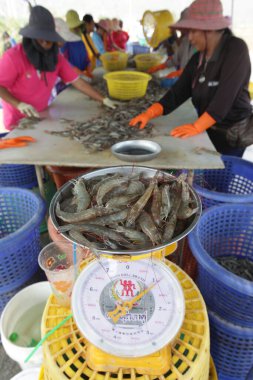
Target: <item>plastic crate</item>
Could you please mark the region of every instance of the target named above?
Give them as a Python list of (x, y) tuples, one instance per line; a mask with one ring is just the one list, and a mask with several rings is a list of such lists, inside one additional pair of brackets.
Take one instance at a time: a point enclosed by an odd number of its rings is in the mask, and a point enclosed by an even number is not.
[(253, 365), (253, 328), (245, 328), (232, 324), (221, 318), (215, 313), (210, 311), (209, 315), (211, 342), (211, 351), (217, 370), (219, 380), (247, 380), (247, 377)]
[[(172, 343), (172, 347), (171, 368), (164, 375), (159, 377), (165, 380), (208, 380), (217, 380), (214, 368), (212, 368), (209, 376), (209, 362), (210, 358), (209, 345), (209, 326), (207, 313), (205, 304), (198, 289), (192, 280), (178, 267), (169, 261), (165, 260), (166, 265), (172, 270), (179, 280), (183, 290), (185, 299), (185, 319), (181, 329)], [(44, 369), (45, 380), (57, 380), (76, 379), (83, 378), (87, 380), (96, 378), (102, 380), (115, 378), (123, 380), (144, 380), (156, 378), (157, 377), (137, 373), (135, 369), (120, 369), (115, 373), (95, 371), (87, 365), (86, 356), (86, 340), (82, 335), (78, 329), (73, 318), (72, 318), (61, 327), (45, 341), (43, 345)], [(53, 295), (51, 295), (46, 306), (43, 316), (41, 327), (43, 336), (70, 313), (70, 309), (57, 305)], [(86, 262), (90, 262), (89, 258)]]
[(253, 203), (253, 163), (250, 162), (237, 157), (223, 155), (222, 158), (226, 169), (204, 170), (196, 170), (194, 174), (194, 187), (200, 196), (202, 201), (203, 208), (206, 208), (220, 204), (227, 203)]
[(11, 187), (15, 187), (26, 188), (30, 189), (33, 187), (38, 186), (35, 168), (33, 165), (26, 165), (6, 164), (1, 164), (0, 167), (0, 186)]
[(219, 265), (214, 259), (219, 256), (233, 255), (247, 258), (253, 260), (253, 205), (247, 204), (228, 204), (230, 205), (215, 206), (204, 211), (196, 228), (189, 236), (189, 241), (192, 252), (198, 262), (198, 270), (197, 283), (209, 308), (227, 320), (242, 326), (253, 327), (253, 283), (236, 275)]
[(144, 97), (147, 91), (148, 83), (152, 77), (145, 73), (134, 71), (118, 71), (116, 72), (108, 73), (104, 75), (104, 78), (107, 82), (108, 91), (110, 96), (113, 98), (121, 100), (131, 100), (129, 99)]
[(152, 67), (160, 64), (163, 57), (160, 54), (156, 53), (151, 53), (149, 54), (139, 54), (134, 57), (134, 60), (136, 64), (137, 70), (142, 71), (146, 71)]
[(128, 55), (127, 53), (119, 52), (109, 52), (102, 54), (100, 57), (103, 66), (106, 71), (112, 71), (123, 70), (126, 68), (128, 59)]
[(40, 240), (39, 227), (45, 215), (46, 209), (45, 202), (40, 197), (29, 190), (7, 187), (2, 187), (0, 190), (0, 288), (2, 293), (7, 292), (19, 286), (29, 279), (38, 270), (38, 262), (37, 260), (40, 249)]
[(50, 166), (49, 166), (46, 166), (46, 169), (53, 179), (57, 188), (58, 189), (64, 185), (64, 184), (70, 180), (78, 177), (81, 175), (93, 170), (93, 168), (89, 168), (71, 167)]

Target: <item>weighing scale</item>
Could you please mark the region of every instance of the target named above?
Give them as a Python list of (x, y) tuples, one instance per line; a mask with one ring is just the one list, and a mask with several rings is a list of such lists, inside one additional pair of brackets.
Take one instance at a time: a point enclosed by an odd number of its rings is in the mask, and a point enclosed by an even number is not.
[[(167, 380), (217, 380), (215, 369), (211, 361), (209, 368), (210, 352), (209, 327), (207, 312), (205, 304), (201, 295), (196, 285), (184, 271), (173, 263), (165, 259), (163, 262), (174, 274), (180, 283), (184, 293), (185, 309), (185, 317), (182, 325), (176, 336), (171, 343), (171, 345), (167, 345), (167, 352), (162, 348), (163, 354), (156, 362), (157, 368), (160, 370), (164, 357), (169, 356), (170, 369), (166, 371), (164, 370), (163, 375), (141, 374), (138, 369), (143, 363), (143, 357), (138, 358), (128, 357), (123, 360), (139, 360), (137, 368), (127, 368), (120, 367), (123, 358), (117, 357), (112, 357), (120, 360), (118, 370), (114, 372), (109, 369), (105, 370), (94, 370), (89, 363), (89, 358), (90, 346), (94, 347), (94, 353), (98, 354), (96, 366), (102, 360), (107, 359), (104, 352), (89, 343), (77, 326), (73, 317), (65, 324), (47, 339), (43, 345), (44, 367), (44, 380), (79, 380), (83, 379), (90, 380), (156, 380), (160, 379)], [(53, 295), (51, 295), (46, 306), (42, 320), (42, 337), (70, 314), (70, 309), (62, 306), (58, 305)], [(151, 360), (158, 357), (155, 353), (144, 357)], [(86, 259), (87, 268), (92, 259)], [(150, 361), (149, 365), (152, 368), (154, 362)], [(147, 362), (144, 369), (148, 368)], [(158, 372), (155, 367), (153, 372)], [(113, 363), (116, 369), (117, 363)]]
[(161, 260), (149, 258), (130, 261), (110, 258), (101, 258), (89, 264), (81, 273), (74, 287), (72, 298), (72, 310), (75, 321), (79, 329), (89, 342), (87, 352), (87, 360), (91, 368), (95, 370), (105, 370), (116, 371), (120, 368), (137, 368), (139, 373), (156, 374), (162, 374), (170, 369), (170, 349), (168, 345), (175, 337), (183, 323), (185, 310), (183, 292), (179, 282), (170, 269)]

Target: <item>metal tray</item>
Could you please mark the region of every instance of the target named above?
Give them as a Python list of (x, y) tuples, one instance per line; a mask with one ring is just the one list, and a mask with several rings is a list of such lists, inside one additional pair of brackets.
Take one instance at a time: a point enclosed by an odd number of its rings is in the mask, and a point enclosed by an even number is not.
[(141, 162), (151, 160), (159, 155), (161, 151), (161, 146), (157, 143), (153, 141), (147, 140), (129, 140), (121, 142), (114, 144), (111, 148), (112, 154), (121, 160), (131, 162)]
[[(100, 251), (100, 253), (113, 255), (114, 254), (118, 254), (135, 256), (143, 254), (154, 252), (180, 240), (190, 233), (196, 225), (201, 215), (202, 209), (201, 202), (199, 197), (195, 190), (190, 186), (190, 189), (192, 197), (196, 203), (198, 209), (197, 213), (192, 216), (189, 220), (189, 224), (187, 228), (180, 234), (172, 238), (173, 239), (166, 243), (166, 242), (159, 245), (144, 249), (131, 251), (132, 250), (119, 250), (115, 251), (106, 249)], [(100, 169), (91, 172), (80, 176), (86, 179), (94, 178), (95, 177), (100, 176), (111, 173), (119, 173), (123, 175), (131, 175), (135, 174), (144, 173), (146, 178), (152, 178), (159, 170), (160, 175), (174, 178), (174, 176), (164, 171), (140, 166), (119, 166), (117, 167), (112, 167)], [(54, 226), (57, 230), (61, 224), (58, 223), (58, 219), (55, 213), (56, 205), (59, 202), (63, 199), (72, 195), (71, 190), (73, 186), (73, 181), (70, 181), (65, 184), (57, 191), (52, 200), (50, 204), (49, 212), (52, 222)], [(61, 233), (61, 235), (71, 242), (77, 243), (72, 239), (65, 233)]]

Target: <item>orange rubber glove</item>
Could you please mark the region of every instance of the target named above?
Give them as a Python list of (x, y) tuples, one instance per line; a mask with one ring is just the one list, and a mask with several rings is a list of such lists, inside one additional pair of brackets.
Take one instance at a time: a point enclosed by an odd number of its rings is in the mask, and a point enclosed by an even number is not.
[(182, 138), (186, 138), (199, 134), (203, 132), (212, 126), (216, 123), (216, 120), (211, 117), (207, 112), (205, 112), (192, 124), (187, 124), (174, 128), (170, 133), (171, 136), (176, 137)]
[(142, 129), (145, 127), (149, 120), (160, 116), (163, 115), (163, 106), (159, 103), (155, 103), (147, 109), (144, 113), (140, 114), (131, 120), (129, 123), (130, 126), (136, 126), (137, 123), (141, 123), (140, 124), (139, 128)]
[(182, 73), (183, 71), (183, 69), (179, 69), (179, 70), (174, 71), (167, 75), (165, 78), (169, 78), (171, 79), (179, 77)]
[(147, 72), (150, 74), (154, 73), (160, 70), (162, 70), (168, 67), (167, 64), (167, 60), (166, 62), (159, 65), (154, 66), (150, 68), (149, 68)]

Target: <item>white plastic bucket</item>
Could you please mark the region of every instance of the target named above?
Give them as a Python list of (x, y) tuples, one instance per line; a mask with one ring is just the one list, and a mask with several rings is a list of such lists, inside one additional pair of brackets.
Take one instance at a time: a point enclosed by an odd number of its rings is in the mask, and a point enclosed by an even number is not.
[(41, 346), (26, 364), (24, 361), (33, 349), (35, 347), (21, 347), (9, 340), (9, 336), (14, 332), (17, 325), (21, 320), (20, 318), (29, 312), (29, 310), (37, 305), (46, 304), (48, 298), (51, 293), (50, 284), (46, 281), (44, 282), (39, 282), (31, 285), (23, 289), (19, 292), (8, 302), (3, 311), (1, 316), (0, 327), (1, 337), (3, 346), (8, 356), (19, 364), (22, 369), (33, 367), (39, 367), (42, 363), (42, 351)]
[(34, 367), (35, 368), (27, 369), (19, 373), (10, 379), (11, 380), (38, 380), (40, 371), (40, 368)]

